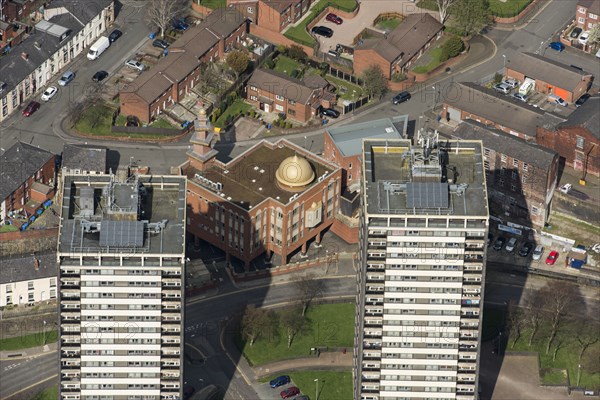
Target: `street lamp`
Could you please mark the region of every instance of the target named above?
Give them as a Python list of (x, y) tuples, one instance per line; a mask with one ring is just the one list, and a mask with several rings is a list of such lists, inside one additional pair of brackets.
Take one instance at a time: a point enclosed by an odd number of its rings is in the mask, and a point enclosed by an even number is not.
[(353, 90), (352, 101), (352, 112), (354, 116), (356, 106), (355, 102), (356, 90)]
[(436, 109), (435, 108), (437, 102), (436, 93), (436, 86), (434, 86), (436, 85), (432, 86), (432, 88), (434, 92), (433, 106), (432, 109)]
[(506, 55), (504, 54), (502, 54), (503, 60), (503, 68), (505, 71), (506, 65)]
[(47, 344), (46, 343), (45, 331), (45, 327), (47, 322), (44, 319), (43, 324), (43, 345)]
[(316, 391), (315, 400), (318, 400), (319, 393), (318, 388), (319, 380), (317, 377), (316, 379), (314, 379), (315, 384), (316, 382)]
[(304, 147), (306, 151), (307, 148), (307, 136), (304, 136)]
[(578, 371), (577, 378), (577, 382), (576, 386), (579, 387), (581, 374), (581, 369), (582, 365), (580, 364), (578, 364)]

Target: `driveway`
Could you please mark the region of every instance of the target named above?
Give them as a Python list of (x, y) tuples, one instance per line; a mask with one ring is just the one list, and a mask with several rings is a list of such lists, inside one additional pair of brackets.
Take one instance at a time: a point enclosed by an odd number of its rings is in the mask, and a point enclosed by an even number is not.
[(427, 12), (433, 14), (437, 19), (437, 12), (434, 12), (418, 8), (414, 2), (410, 0), (396, 0), (392, 1), (386, 0), (363, 0), (360, 5), (360, 9), (357, 15), (353, 19), (343, 18), (343, 24), (337, 25), (322, 18), (317, 24), (333, 29), (334, 33), (331, 38), (327, 38), (320, 36), (315, 36), (321, 45), (321, 51), (325, 52), (332, 49), (335, 49), (337, 44), (352, 46), (354, 38), (367, 27), (372, 27), (374, 21), (380, 14), (390, 12), (396, 12), (404, 15)]

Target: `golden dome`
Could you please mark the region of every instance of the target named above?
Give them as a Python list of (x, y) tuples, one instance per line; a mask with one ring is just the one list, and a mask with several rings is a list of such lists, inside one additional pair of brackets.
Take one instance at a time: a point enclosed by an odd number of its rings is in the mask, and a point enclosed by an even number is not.
[(315, 178), (315, 174), (309, 162), (304, 158), (294, 155), (283, 160), (277, 170), (275, 175), (278, 182), (281, 186), (287, 190), (295, 191), (303, 188), (312, 182)]

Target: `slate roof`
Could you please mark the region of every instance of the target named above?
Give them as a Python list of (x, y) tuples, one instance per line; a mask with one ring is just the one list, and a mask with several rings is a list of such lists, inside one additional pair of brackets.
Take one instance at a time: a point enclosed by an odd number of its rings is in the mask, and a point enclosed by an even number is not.
[(303, 81), (304, 85), (310, 88), (317, 89), (322, 89), (328, 86), (329, 82), (324, 78), (319, 75), (308, 75), (303, 78)]
[[(12, 257), (4, 257), (0, 258), (0, 284), (4, 284), (12, 282), (19, 282), (54, 277), (58, 276), (58, 265), (56, 259), (56, 253), (52, 252), (44, 252), (46, 253), (26, 254), (16, 255)], [(35, 268), (35, 258), (39, 261), (38, 269)]]
[(271, 8), (279, 12), (280, 13), (284, 11), (289, 7), (297, 3), (300, 3), (300, 0), (261, 0), (262, 3), (267, 5)]
[(50, 152), (22, 142), (17, 143), (0, 155), (0, 201), (4, 200), (17, 189), (30, 177), (42, 168), (55, 155)]
[(498, 130), (484, 125), (475, 121), (466, 121), (459, 124), (452, 134), (452, 139), (471, 140), (481, 140), (484, 147), (505, 154), (510, 157), (518, 159), (543, 170), (547, 171), (552, 163), (557, 153), (536, 144)]
[(579, 0), (579, 1), (576, 6), (581, 6), (587, 8), (588, 13), (593, 13), (597, 15), (600, 15), (600, 1), (596, 0)]
[(532, 79), (538, 79), (560, 88), (573, 91), (577, 85), (581, 82), (583, 76), (592, 75), (588, 72), (580, 70), (559, 62), (536, 54), (525, 52), (511, 60), (507, 65), (509, 69), (517, 71)]
[(588, 130), (596, 139), (600, 140), (600, 96), (592, 96), (585, 103), (568, 116), (566, 121), (558, 125), (558, 128), (574, 126), (582, 126)]
[(84, 171), (97, 171), (102, 173), (106, 173), (107, 159), (107, 148), (103, 147), (87, 145), (81, 145), (65, 144), (62, 153), (62, 167), (69, 169), (78, 169)]
[(262, 90), (261, 95), (265, 95), (264, 91), (275, 95), (279, 95), (303, 104), (309, 103), (312, 96), (317, 90), (306, 86), (302, 81), (290, 77), (282, 73), (275, 71), (261, 68), (255, 71), (248, 82), (248, 86), (254, 86)]
[(399, 58), (403, 58), (399, 65), (403, 66), (407, 62), (439, 32), (440, 32), (443, 26), (440, 22), (428, 13), (421, 14), (409, 14), (398, 26), (398, 27), (388, 34), (386, 38), (370, 39), (365, 40), (364, 43), (356, 47), (357, 50), (366, 49), (372, 49), (389, 62), (391, 63)]

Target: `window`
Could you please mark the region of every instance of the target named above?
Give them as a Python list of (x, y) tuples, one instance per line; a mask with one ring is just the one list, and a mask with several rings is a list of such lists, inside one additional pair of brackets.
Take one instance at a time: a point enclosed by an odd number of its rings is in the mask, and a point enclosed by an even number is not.
[(523, 169), (524, 171), (528, 171), (528, 165), (527, 163), (523, 163)]
[(51, 289), (50, 292), (50, 298), (52, 299), (56, 298), (56, 289)]
[(280, 101), (284, 101), (285, 100), (283, 96), (277, 95), (275, 96), (276, 100)]
[(589, 13), (588, 16), (590, 19), (596, 20), (598, 19), (598, 15), (591, 13)]
[(576, 147), (580, 149), (582, 149), (584, 148), (585, 140), (583, 137), (579, 136), (577, 136), (576, 139)]
[(258, 100), (257, 96), (255, 96), (251, 95), (250, 98), (250, 100), (254, 101), (258, 101)]
[(6, 298), (6, 304), (8, 305), (12, 304), (12, 297), (11, 295), (7, 295)]
[(56, 285), (56, 278), (51, 278), (50, 281), (50, 285), (51, 287), (55, 287)]
[(507, 156), (504, 154), (502, 154), (501, 157), (501, 162), (506, 163), (507, 159)]
[(517, 187), (515, 185), (511, 185), (511, 190), (516, 192), (517, 191)]
[(28, 290), (33, 290), (34, 288), (34, 283), (35, 282), (31, 281), (29, 282), (28, 283)]
[(517, 159), (513, 159), (513, 166), (516, 168), (518, 168), (519, 164), (519, 161)]
[(254, 9), (252, 9), (254, 8), (250, 6), (246, 8), (248, 9), (247, 10), (248, 14), (253, 14)]
[(539, 211), (537, 207), (533, 206), (532, 205), (532, 210), (531, 210), (533, 215), (537, 215)]
[(34, 292), (32, 292), (28, 294), (28, 302), (32, 302), (35, 301), (34, 298)]
[(486, 148), (484, 148), (484, 155), (485, 157), (489, 157), (490, 153), (490, 149)]
[(585, 23), (585, 19), (582, 17), (578, 17), (578, 23), (583, 24)]
[(17, 92), (18, 91), (14, 90), (12, 92), (12, 107), (14, 110), (17, 106)]
[(528, 179), (527, 175), (523, 175), (522, 179), (522, 183), (524, 184), (527, 183)]
[(281, 105), (277, 105), (276, 103), (275, 108), (278, 111), (282, 111), (282, 112), (284, 111), (284, 107)]
[(352, 163), (349, 163), (349, 164), (348, 168), (351, 169), (352, 169)]
[(250, 86), (250, 90), (253, 91), (257, 91), (257, 88), (254, 86)]
[(296, 115), (295, 110), (291, 109), (288, 109), (287, 114), (288, 112), (288, 116), (289, 115), (295, 116)]
[(352, 174), (349, 174), (348, 179), (348, 180), (352, 180)]
[(581, 13), (585, 14), (587, 11), (587, 9), (583, 7), (579, 7), (578, 10), (579, 13)]
[(517, 172), (513, 171), (512, 172), (512, 179), (515, 180), (519, 177), (518, 176)]
[(288, 100), (288, 103), (291, 105), (295, 105), (296, 103), (296, 101), (292, 100)]

